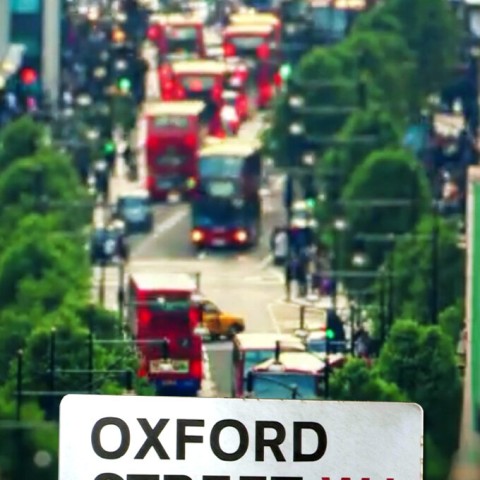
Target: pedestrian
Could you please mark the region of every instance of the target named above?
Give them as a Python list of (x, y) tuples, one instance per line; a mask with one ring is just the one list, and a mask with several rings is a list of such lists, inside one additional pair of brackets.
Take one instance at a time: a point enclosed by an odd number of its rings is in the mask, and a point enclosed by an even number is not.
[(354, 336), (354, 352), (355, 356), (363, 358), (368, 358), (370, 351), (370, 337), (368, 333), (363, 326), (360, 326)]
[(291, 291), (292, 283), (297, 277), (298, 259), (296, 255), (291, 253), (287, 259), (285, 266), (285, 280), (286, 296), (288, 301), (292, 300), (291, 299)]

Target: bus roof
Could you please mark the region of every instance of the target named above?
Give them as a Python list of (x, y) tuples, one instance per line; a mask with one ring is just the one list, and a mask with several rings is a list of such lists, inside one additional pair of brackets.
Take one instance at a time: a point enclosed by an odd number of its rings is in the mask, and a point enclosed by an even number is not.
[(199, 74), (204, 74), (219, 75), (223, 74), (227, 72), (227, 66), (225, 62), (221, 61), (204, 59), (196, 60), (191, 60), (177, 61), (172, 63), (172, 68), (176, 74), (188, 73)]
[[(299, 351), (286, 351), (280, 353), (279, 362), (283, 369), (280, 373), (309, 373), (316, 374), (324, 368), (325, 364), (324, 360), (312, 353)], [(257, 365), (252, 368), (253, 371), (268, 371), (272, 372), (274, 371), (278, 372), (278, 368), (274, 370), (275, 358), (271, 358)]]
[(241, 24), (228, 25), (224, 30), (224, 33), (228, 35), (232, 34), (233, 35), (267, 35), (273, 31), (273, 25), (271, 24), (246, 25)]
[(147, 101), (142, 108), (144, 116), (181, 115), (179, 116), (199, 115), (204, 110), (205, 106), (204, 102), (196, 100), (185, 101)]
[(269, 349), (274, 350), (277, 342), (279, 340), (281, 349), (299, 351), (305, 351), (305, 346), (299, 338), (292, 334), (268, 333), (240, 333), (235, 336), (234, 342), (237, 348), (241, 350), (265, 350)]
[(150, 16), (150, 23), (159, 24), (165, 24), (173, 26), (190, 26), (203, 25), (202, 18), (198, 15), (194, 14), (183, 14), (173, 13), (171, 14), (155, 14)]
[(314, 7), (321, 7), (323, 6), (328, 7), (332, 7), (336, 9), (347, 10), (362, 10), (366, 9), (366, 0), (313, 0), (309, 3)]
[(280, 23), (278, 18), (274, 15), (270, 13), (239, 13), (231, 15), (229, 18), (230, 23), (234, 25), (277, 25)]
[(252, 154), (260, 148), (260, 144), (256, 141), (247, 141), (242, 139), (232, 138), (228, 138), (217, 142), (213, 143), (203, 148), (199, 151), (200, 156), (219, 155), (228, 155), (244, 157)]
[(140, 273), (135, 273), (131, 274), (131, 279), (138, 289), (144, 291), (156, 291), (189, 292), (193, 292), (197, 290), (197, 286), (194, 277), (187, 273), (151, 273), (144, 272)]

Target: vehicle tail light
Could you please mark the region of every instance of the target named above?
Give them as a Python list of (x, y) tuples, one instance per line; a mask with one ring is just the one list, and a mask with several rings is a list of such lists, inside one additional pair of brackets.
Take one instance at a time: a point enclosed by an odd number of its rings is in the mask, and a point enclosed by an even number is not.
[(195, 360), (197, 359), (194, 359), (190, 360), (190, 373), (192, 377), (201, 379), (203, 376), (202, 360), (201, 359)]
[(150, 175), (147, 178), (146, 187), (149, 192), (151, 192), (154, 190), (155, 184), (155, 180), (154, 176)]
[(222, 95), (223, 89), (221, 85), (222, 84), (217, 83), (213, 86), (211, 94), (212, 96), (212, 100), (216, 102), (220, 102), (222, 99)]
[(150, 321), (151, 317), (151, 313), (146, 309), (141, 307), (138, 311), (138, 317), (137, 315), (139, 329), (147, 327)]
[(197, 243), (201, 242), (204, 238), (205, 237), (204, 233), (200, 230), (199, 229), (195, 229), (191, 232), (191, 236), (192, 242)]
[(235, 56), (236, 52), (236, 49), (234, 45), (230, 43), (225, 43), (223, 47), (224, 55), (226, 57), (230, 57)]
[(150, 149), (156, 148), (158, 145), (158, 139), (154, 136), (149, 136), (146, 143), (147, 148)]
[(176, 89), (176, 99), (179, 100), (185, 99), (186, 95), (184, 88), (182, 86), (178, 85)]
[(201, 322), (201, 311), (198, 305), (195, 305), (191, 307), (189, 311), (189, 315), (190, 327), (193, 329), (198, 326)]
[(257, 57), (262, 60), (265, 60), (269, 58), (270, 54), (270, 49), (268, 45), (269, 44), (261, 44), (256, 50)]
[(271, 97), (271, 86), (269, 85), (262, 85), (259, 90), (258, 95), (258, 102), (259, 106), (264, 106), (267, 104)]
[(186, 146), (190, 148), (195, 148), (197, 144), (197, 139), (196, 135), (192, 134), (189, 134), (184, 137), (183, 141)]
[(247, 116), (248, 114), (248, 103), (247, 99), (243, 96), (239, 98), (238, 102), (238, 106), (239, 114), (242, 118)]
[(245, 243), (248, 239), (248, 233), (244, 230), (237, 230), (234, 235), (234, 238), (236, 242), (241, 243)]
[(171, 72), (171, 70), (168, 64), (162, 64), (159, 68), (159, 73), (162, 78), (165, 77), (169, 77)]
[(277, 71), (274, 75), (273, 80), (274, 83), (277, 87), (281, 87), (282, 83), (282, 79), (280, 73), (278, 72)]
[(147, 38), (152, 41), (157, 40), (160, 34), (160, 30), (158, 26), (154, 25), (152, 25), (148, 28), (147, 33)]

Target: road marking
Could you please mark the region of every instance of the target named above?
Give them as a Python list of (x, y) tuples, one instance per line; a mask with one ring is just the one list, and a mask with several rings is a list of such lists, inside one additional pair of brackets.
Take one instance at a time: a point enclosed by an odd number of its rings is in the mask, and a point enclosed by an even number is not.
[(174, 227), (177, 224), (188, 214), (188, 209), (184, 208), (162, 222), (156, 226), (155, 231), (153, 237), (157, 237)]
[(275, 315), (273, 311), (273, 306), (276, 302), (272, 302), (267, 304), (267, 312), (274, 328), (276, 334), (277, 333), (281, 333), (281, 329)]
[(151, 235), (144, 238), (142, 242), (138, 244), (134, 250), (136, 256), (140, 255), (142, 251), (147, 250), (151, 243), (158, 238), (170, 230), (184, 219), (188, 215), (188, 211), (187, 207), (183, 207), (181, 210), (176, 212), (162, 222), (156, 225), (155, 232)]
[(262, 270), (266, 268), (272, 261), (273, 259), (273, 255), (270, 253), (269, 253), (261, 260), (258, 266), (259, 269)]

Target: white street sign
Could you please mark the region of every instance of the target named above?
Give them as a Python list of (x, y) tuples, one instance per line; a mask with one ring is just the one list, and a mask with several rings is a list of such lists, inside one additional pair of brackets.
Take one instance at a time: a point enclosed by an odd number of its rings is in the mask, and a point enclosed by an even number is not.
[(60, 451), (59, 480), (421, 480), (423, 453), (423, 411), (417, 404), (283, 400), (262, 400), (120, 396), (69, 395), (62, 400), (60, 414)]

